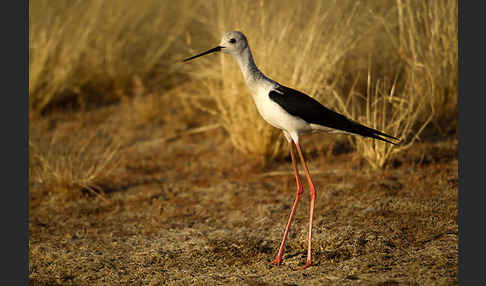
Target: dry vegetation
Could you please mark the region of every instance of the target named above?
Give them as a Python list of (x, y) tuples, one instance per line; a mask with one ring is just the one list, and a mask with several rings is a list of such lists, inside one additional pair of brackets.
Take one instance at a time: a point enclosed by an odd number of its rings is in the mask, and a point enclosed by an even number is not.
[[(41, 112), (51, 103), (74, 99), (84, 104), (89, 100), (100, 102), (110, 102), (128, 94), (132, 87), (132, 78), (136, 76), (143, 79), (144, 83), (157, 89), (173, 84), (183, 78), (176, 79), (179, 70), (174, 57), (182, 51), (183, 43), (179, 39), (187, 30), (187, 26), (191, 19), (191, 12), (197, 7), (192, 0), (173, 1), (141, 0), (135, 5), (129, 1), (41, 1), (30, 1), (30, 46), (29, 55), (30, 63), (29, 82), (30, 104), (32, 112)], [(173, 17), (184, 10), (185, 17)]]
[(60, 129), (50, 134), (49, 140), (42, 140), (38, 137), (34, 138), (35, 142), (29, 142), (30, 166), (30, 175), (39, 186), (45, 187), (44, 191), (53, 195), (60, 194), (63, 198), (70, 197), (79, 198), (83, 190), (98, 195), (102, 191), (101, 184), (112, 179), (114, 171), (120, 167), (120, 143), (112, 126), (108, 128), (97, 128), (93, 127), (75, 132)]
[[(394, 285), (400, 283), (414, 285), (457, 284), (457, 88), (458, 82), (457, 1), (378, 1), (296, 1), (204, 1), (182, 0), (101, 1), (91, 0), (62, 1), (30, 0), (30, 67), (29, 78), (30, 124), (29, 139), (30, 205), (29, 276), (33, 285), (72, 284), (192, 284), (204, 281), (213, 284), (281, 284)], [(282, 268), (270, 267), (286, 219), (295, 187), (289, 163), (288, 150), (280, 132), (263, 121), (258, 114), (236, 63), (227, 55), (211, 55), (183, 65), (181, 59), (217, 45), (223, 32), (236, 29), (246, 33), (256, 62), (263, 72), (280, 83), (306, 92), (328, 106), (364, 124), (402, 138), (403, 144), (396, 147), (360, 137), (312, 135), (303, 139), (318, 192), (315, 230), (315, 264), (305, 274), (290, 270), (305, 258), (306, 214), (298, 211)]]
[[(305, 91), (328, 105), (359, 119), (364, 116), (363, 107), (372, 104), (352, 99), (352, 106), (340, 104), (352, 85), (352, 97), (361, 97), (374, 102), (378, 100), (367, 94), (370, 88), (400, 76), (393, 84), (394, 92), (407, 107), (401, 106), (392, 112), (402, 113), (392, 121), (401, 120), (397, 124), (377, 125), (379, 129), (401, 135), (406, 140), (417, 139), (417, 131), (435, 115), (435, 126), (441, 129), (440, 123), (450, 125), (450, 120), (454, 120), (457, 101), (457, 3), (453, 1), (442, 1), (427, 3), (420, 1), (391, 2), (369, 1), (364, 3), (352, 1), (287, 1), (284, 10), (278, 1), (210, 1), (200, 5), (190, 1), (168, 2), (161, 5), (158, 1), (146, 0), (134, 5), (127, 1), (114, 2), (84, 1), (54, 5), (47, 1), (31, 2), (30, 96), (32, 113), (44, 110), (49, 103), (62, 101), (65, 97), (74, 96), (78, 104), (86, 104), (86, 100), (110, 101), (133, 93), (135, 77), (153, 91), (172, 86), (188, 77), (199, 79), (181, 98), (195, 102), (195, 106), (216, 115), (227, 130), (235, 148), (264, 162), (286, 154), (280, 133), (261, 120), (244, 85), (240, 72), (231, 58), (222, 56), (217, 64), (214, 58), (202, 59), (187, 69), (177, 62), (178, 56), (189, 47), (214, 46), (223, 32), (236, 28), (244, 31), (248, 36), (256, 58), (263, 71), (282, 83)], [(383, 153), (378, 152), (375, 160), (368, 149), (366, 157), (375, 161), (372, 166), (383, 166)], [(376, 72), (371, 82), (366, 78), (371, 65)], [(409, 116), (410, 105), (419, 116)], [(174, 17), (178, 11), (185, 11), (182, 17)], [(368, 118), (376, 109), (365, 112)], [(396, 128), (405, 124), (414, 128)]]

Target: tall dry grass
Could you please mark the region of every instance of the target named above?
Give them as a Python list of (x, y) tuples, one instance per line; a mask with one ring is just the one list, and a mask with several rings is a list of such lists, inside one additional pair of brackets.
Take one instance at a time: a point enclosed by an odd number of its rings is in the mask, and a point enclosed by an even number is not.
[(75, 96), (81, 101), (91, 94), (90, 101), (116, 99), (123, 95), (130, 92), (134, 75), (142, 79), (145, 85), (163, 88), (175, 81), (182, 80), (180, 76), (176, 77), (180, 65), (174, 64), (174, 57), (181, 52), (183, 41), (183, 33), (187, 30), (187, 26), (192, 19), (191, 14), (198, 7), (195, 0), (168, 1), (151, 0), (131, 1), (113, 1), (79, 0), (67, 1), (38, 0), (29, 2), (30, 47), (29, 52), (29, 94), (31, 111), (36, 113), (43, 110), (50, 103), (63, 100), (67, 96)]
[[(376, 78), (372, 73), (372, 67), (370, 63), (367, 79), (367, 89), (364, 95), (352, 87), (345, 101), (337, 94), (334, 95), (338, 104), (338, 108), (345, 115), (358, 121), (367, 126), (381, 131), (398, 138), (404, 138), (396, 146), (385, 142), (359, 136), (349, 136), (348, 140), (358, 153), (362, 157), (375, 169), (382, 168), (390, 157), (394, 154), (410, 148), (419, 137), (424, 128), (429, 124), (435, 114), (427, 111), (432, 110), (423, 98), (402, 92), (398, 95), (397, 90), (398, 73), (393, 77)], [(428, 112), (428, 116), (425, 121), (420, 120)], [(412, 89), (405, 87), (403, 91)], [(359, 101), (364, 101), (364, 106)]]
[[(30, 58), (29, 91), (31, 112), (36, 113), (66, 97), (75, 97), (78, 101), (117, 100), (134, 91), (139, 82), (149, 91), (157, 90), (156, 95), (169, 86), (180, 86), (190, 77), (192, 87), (178, 92), (181, 102), (189, 102), (214, 115), (225, 127), (233, 144), (238, 150), (264, 162), (288, 153), (280, 131), (270, 126), (259, 117), (237, 65), (228, 55), (208, 56), (187, 64), (179, 63), (180, 59), (218, 44), (223, 33), (232, 30), (241, 30), (247, 35), (257, 64), (265, 74), (283, 84), (303, 91), (316, 98), (325, 105), (381, 130), (399, 135), (409, 143), (417, 139), (417, 135), (429, 121), (440, 127), (456, 124), (457, 89), (457, 1), (448, 0), (438, 1), (401, 0), (389, 1), (313, 1), (309, 0), (265, 1), (206, 1), (184, 0), (98, 1), (94, 0), (56, 1), (39, 0), (30, 2)], [(368, 159), (372, 165), (382, 166), (392, 152), (375, 148), (376, 144), (358, 138), (353, 140), (358, 152)], [(414, 106), (414, 116), (410, 115), (410, 108), (404, 106)], [(369, 78), (369, 67), (374, 70)], [(389, 124), (401, 119), (401, 123)]]
[[(392, 79), (393, 74), (388, 74), (372, 79), (371, 72), (371, 61), (367, 79), (366, 92), (358, 92), (351, 100), (358, 98), (364, 98), (364, 104), (349, 104), (345, 105), (336, 97), (340, 103), (340, 109), (349, 116), (367, 125), (404, 139), (404, 143), (397, 147), (382, 142), (366, 142), (366, 138), (358, 137), (350, 138), (351, 144), (355, 146), (358, 153), (368, 161), (373, 168), (382, 168), (392, 154), (405, 150), (412, 146), (416, 140), (420, 140), (420, 134), (432, 121), (440, 131), (442, 125), (446, 125), (445, 129), (454, 130), (454, 126), (457, 122), (458, 76), (458, 55), (457, 44), (458, 28), (457, 1), (410, 1), (396, 0), (397, 30), (395, 26), (381, 16), (376, 17), (381, 20), (391, 47), (395, 51), (401, 67), (399, 71), (402, 75)], [(360, 112), (355, 111), (362, 107)]]
[[(456, 124), (458, 96), (458, 0), (438, 1), (396, 0), (399, 30), (398, 35), (398, 43), (394, 40), (394, 45), (398, 51), (401, 59), (406, 63), (407, 83), (410, 83), (411, 93), (415, 93), (419, 97), (425, 97), (427, 102), (432, 107), (435, 114), (436, 123), (445, 120), (444, 124)], [(440, 128), (440, 124), (435, 124)]]

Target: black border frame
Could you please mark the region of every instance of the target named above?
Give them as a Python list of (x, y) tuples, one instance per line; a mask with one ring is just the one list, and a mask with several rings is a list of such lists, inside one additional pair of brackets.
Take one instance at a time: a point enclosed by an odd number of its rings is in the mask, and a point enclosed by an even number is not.
[(1, 178), (5, 181), (2, 185), (2, 203), (0, 216), (4, 226), (2, 236), (2, 258), (4, 267), (2, 273), (2, 284), (9, 285), (28, 285), (29, 281), (29, 222), (28, 159), (28, 150), (29, 118), (28, 109), (29, 89), (29, 1), (8, 1), (2, 2), (2, 14), (0, 27), (2, 31), (2, 72), (2, 109), (0, 122), (3, 130), (2, 151), (2, 164), (3, 170)]

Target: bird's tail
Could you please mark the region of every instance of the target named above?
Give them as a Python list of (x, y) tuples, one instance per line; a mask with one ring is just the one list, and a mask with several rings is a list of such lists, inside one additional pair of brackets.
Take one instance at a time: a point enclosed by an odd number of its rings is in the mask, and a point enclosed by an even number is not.
[[(401, 143), (400, 138), (395, 137), (384, 133), (375, 129), (367, 127), (356, 122), (352, 122), (354, 123), (350, 131), (353, 133), (366, 137), (370, 137), (379, 140), (395, 145), (400, 145)], [(392, 139), (399, 142), (393, 142), (387, 139), (386, 138)]]

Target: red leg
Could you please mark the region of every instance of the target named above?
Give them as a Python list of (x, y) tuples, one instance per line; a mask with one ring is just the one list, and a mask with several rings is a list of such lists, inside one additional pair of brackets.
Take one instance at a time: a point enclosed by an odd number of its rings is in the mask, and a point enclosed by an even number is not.
[(299, 143), (296, 143), (297, 150), (299, 154), (301, 161), (302, 165), (303, 165), (307, 179), (309, 184), (310, 192), (310, 207), (309, 224), (308, 243), (308, 247), (307, 260), (305, 266), (302, 268), (304, 269), (310, 266), (311, 264), (311, 249), (312, 233), (313, 217), (316, 194), (315, 188), (310, 176), (307, 166), (305, 162), (303, 154), (300, 147)]
[(278, 265), (280, 265), (282, 258), (285, 244), (288, 234), (298, 203), (303, 192), (303, 188), (302, 184), (300, 180), (299, 173), (297, 167), (295, 156), (293, 148), (293, 144), (294, 144), (293, 140), (290, 140), (289, 143), (290, 152), (296, 180), (297, 188), (296, 198), (293, 205), (289, 219), (287, 224), (281, 244), (276, 258), (271, 262)]

